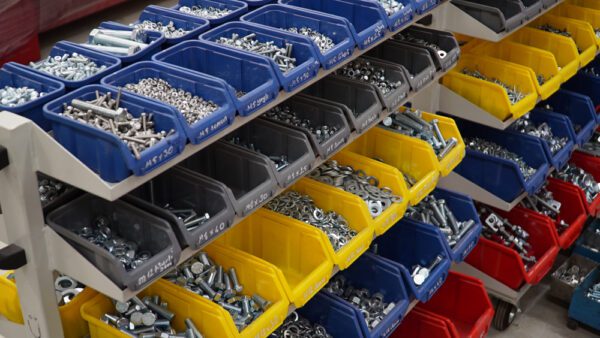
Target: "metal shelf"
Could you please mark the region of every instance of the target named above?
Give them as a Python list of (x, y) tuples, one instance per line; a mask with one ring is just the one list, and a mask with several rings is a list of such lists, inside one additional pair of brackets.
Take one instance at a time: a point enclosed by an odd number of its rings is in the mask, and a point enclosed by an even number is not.
[(522, 24), (518, 27), (508, 32), (497, 33), (460, 9), (449, 1), (440, 5), (431, 12), (434, 15), (435, 19), (431, 27), (437, 29), (446, 30), (481, 39), (494, 42), (501, 41), (516, 31), (545, 14), (563, 2), (565, 0), (559, 0), (557, 3), (545, 9), (540, 13)]

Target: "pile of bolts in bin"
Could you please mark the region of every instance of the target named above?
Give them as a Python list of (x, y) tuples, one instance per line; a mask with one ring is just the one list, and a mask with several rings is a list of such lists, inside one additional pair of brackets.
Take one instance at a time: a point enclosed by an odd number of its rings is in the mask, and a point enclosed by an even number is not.
[(144, 31), (154, 31), (163, 33), (166, 38), (178, 38), (185, 35), (190, 32), (181, 28), (177, 28), (173, 22), (174, 21), (169, 21), (166, 25), (159, 21), (155, 22), (150, 20), (145, 20), (141, 22), (134, 24), (130, 24), (130, 26), (137, 30)]
[(162, 301), (159, 295), (151, 295), (141, 299), (136, 296), (129, 301), (125, 302), (115, 302), (115, 311), (112, 313), (105, 313), (102, 318), (104, 322), (118, 329), (129, 337), (144, 338), (164, 337), (169, 338), (203, 338), (203, 336), (190, 318), (185, 319), (186, 331), (178, 333), (172, 327), (171, 323), (176, 315), (168, 309), (168, 304)]
[(413, 35), (406, 31), (396, 34), (394, 37), (396, 40), (408, 42), (424, 46), (435, 50), (440, 59), (444, 59), (447, 55), (447, 52), (443, 50), (440, 46), (431, 42), (417, 37)]
[(299, 193), (295, 191), (288, 191), (278, 196), (265, 205), (266, 208), (301, 221), (318, 228), (327, 234), (327, 236), (335, 251), (339, 250), (357, 235), (356, 231), (349, 227), (348, 223), (343, 216), (332, 210), (326, 211), (318, 207), (314, 202), (310, 196)]
[(569, 182), (577, 186), (583, 190), (586, 196), (587, 203), (591, 203), (600, 192), (600, 184), (595, 180), (593, 176), (581, 168), (569, 163), (562, 170), (558, 171), (554, 171), (551, 175), (554, 177), (564, 181)]
[(301, 28), (294, 27), (286, 29), (290, 32), (300, 34), (308, 37), (316, 43), (321, 53), (325, 53), (329, 50), (333, 48), (335, 45), (332, 39), (328, 36), (316, 30), (314, 30), (308, 27), (299, 27)]
[(387, 117), (382, 121), (382, 125), (386, 128), (402, 134), (420, 139), (429, 143), (432, 147), (438, 158), (443, 159), (457, 144), (457, 139), (454, 137), (447, 139), (443, 136), (438, 124), (440, 120), (434, 119), (430, 122), (423, 119), (421, 111), (415, 110), (407, 110), (402, 113), (398, 112)]
[(490, 141), (477, 137), (465, 137), (465, 143), (467, 148), (484, 153), (485, 154), (505, 159), (516, 163), (525, 179), (527, 180), (536, 173), (536, 169), (529, 166), (520, 155), (510, 151), (502, 146)]
[(104, 71), (107, 67), (103, 65), (98, 66), (94, 61), (87, 57), (75, 52), (73, 53), (64, 53), (63, 55), (49, 56), (46, 58), (37, 62), (30, 62), (29, 66), (34, 69), (51, 75), (60, 78), (70, 81), (78, 81), (86, 79), (100, 72)]
[(188, 6), (182, 6), (178, 9), (183, 13), (190, 14), (203, 18), (208, 19), (217, 19), (227, 15), (233, 12), (227, 8), (219, 8), (211, 6), (203, 6), (195, 5), (190, 7)]
[(11, 107), (14, 107), (25, 104), (38, 98), (46, 95), (46, 93), (26, 86), (16, 87), (8, 86), (8, 85), (3, 88), (0, 88), (0, 105)]
[(394, 309), (395, 303), (391, 302), (387, 303), (384, 300), (384, 296), (382, 293), (378, 292), (372, 294), (367, 288), (357, 288), (341, 274), (337, 274), (324, 288), (324, 290), (330, 293), (340, 297), (346, 300), (355, 306), (359, 308), (364, 316), (367, 326), (371, 329), (373, 329), (380, 324), (383, 319)]
[(467, 75), (483, 80), (494, 83), (502, 87), (506, 92), (508, 96), (509, 100), (513, 105), (517, 103), (526, 97), (526, 93), (521, 92), (516, 86), (512, 86), (505, 83), (496, 78), (490, 78), (486, 76), (477, 69), (472, 69), (465, 67), (462, 71), (463, 74)]
[(558, 137), (554, 135), (551, 128), (548, 124), (544, 122), (536, 125), (533, 121), (530, 120), (530, 116), (531, 115), (527, 114), (522, 117), (513, 124), (512, 128), (524, 134), (530, 135), (539, 138), (543, 139), (549, 145), (550, 149), (553, 154), (559, 151), (566, 145), (568, 141), (568, 137)]
[(297, 337), (318, 338), (333, 338), (333, 336), (327, 333), (326, 329), (322, 326), (318, 324), (314, 324), (305, 318), (301, 317), (295, 310), (286, 319), (279, 328), (276, 329), (268, 338), (293, 338)]
[(372, 217), (375, 218), (380, 215), (394, 203), (401, 203), (404, 197), (396, 195), (389, 187), (379, 187), (379, 181), (376, 177), (367, 175), (363, 170), (359, 169), (355, 170), (352, 166), (339, 164), (334, 160), (330, 160), (314, 170), (309, 174), (309, 177), (316, 180), (336, 187), (358, 196), (365, 201)]
[(445, 236), (449, 245), (452, 247), (456, 245), (469, 231), (475, 224), (475, 220), (458, 221), (453, 213), (444, 199), (437, 199), (434, 195), (429, 195), (418, 204), (414, 206), (409, 207), (406, 213), (406, 216), (412, 219), (437, 226)]
[(83, 44), (82, 45), (88, 48), (120, 56), (130, 56), (148, 47), (148, 44), (146, 43), (147, 37), (144, 31), (138, 29), (128, 30), (115, 30), (98, 28), (91, 31), (88, 38), (88, 42)]
[(168, 131), (156, 131), (154, 127), (153, 114), (141, 112), (140, 117), (134, 117), (128, 112), (127, 108), (120, 107), (120, 100), (121, 92), (119, 91), (116, 98), (112, 98), (110, 93), (101, 94), (97, 91), (95, 100), (85, 101), (78, 99), (72, 100), (70, 105), (64, 104), (62, 115), (77, 121), (88, 124), (98, 129), (114, 134), (122, 140), (132, 152), (135, 158), (139, 160), (143, 151), (157, 144), (176, 131), (172, 129)]
[(496, 242), (504, 245), (517, 251), (522, 259), (526, 269), (531, 268), (537, 261), (537, 257), (528, 253), (532, 248), (530, 243), (528, 241), (530, 237), (529, 233), (522, 228), (521, 226), (512, 224), (506, 219), (501, 217), (491, 210), (486, 207), (481, 207), (479, 211), (480, 218), (483, 220), (483, 225), (482, 234), (487, 238)]
[(164, 278), (188, 290), (214, 302), (219, 305), (230, 313), (237, 328), (241, 331), (269, 308), (270, 302), (258, 294), (255, 294), (250, 297), (242, 294), (243, 286), (238, 279), (236, 270), (233, 266), (227, 271), (220, 265), (214, 262), (205, 252), (201, 252), (196, 257), (189, 260), (167, 275)]
[[(276, 171), (280, 171), (288, 167), (290, 163), (289, 163), (287, 155), (283, 154), (265, 154), (275, 165)], [(263, 151), (255, 146), (254, 143), (245, 142), (238, 137), (234, 135), (229, 141), (234, 144), (238, 145), (250, 150), (258, 153), (263, 154)]]
[(182, 221), (186, 227), (186, 231), (192, 231), (204, 224), (210, 220), (210, 213), (206, 212), (202, 214), (197, 213), (193, 208), (175, 208), (170, 204), (168, 203), (162, 207), (169, 211)]
[(556, 221), (555, 223), (558, 233), (560, 234), (566, 230), (570, 226), (562, 219), (560, 219), (561, 203), (554, 199), (552, 192), (548, 190), (546, 186), (544, 186), (534, 195), (527, 195), (519, 204), (524, 207), (547, 216)]
[(386, 75), (386, 70), (382, 67), (373, 65), (368, 59), (359, 58), (358, 59), (351, 61), (342, 68), (336, 71), (336, 74), (348, 78), (368, 83), (377, 87), (384, 95), (388, 95), (395, 89), (402, 85), (402, 81), (391, 81)]
[(252, 33), (242, 37), (235, 33), (233, 33), (230, 38), (224, 37), (219, 37), (215, 42), (221, 44), (266, 56), (272, 59), (278, 66), (280, 70), (284, 73), (295, 68), (296, 66), (296, 59), (292, 57), (293, 44), (286, 42), (284, 47), (277, 46), (274, 41), (269, 41), (261, 42), (256, 38), (256, 34)]
[(319, 143), (323, 143), (328, 140), (338, 132), (338, 127), (326, 124), (327, 123), (320, 124), (310, 120), (301, 118), (295, 110), (290, 106), (286, 104), (281, 104), (265, 113), (264, 117), (283, 122), (290, 125), (303, 128), (307, 130), (316, 138)]

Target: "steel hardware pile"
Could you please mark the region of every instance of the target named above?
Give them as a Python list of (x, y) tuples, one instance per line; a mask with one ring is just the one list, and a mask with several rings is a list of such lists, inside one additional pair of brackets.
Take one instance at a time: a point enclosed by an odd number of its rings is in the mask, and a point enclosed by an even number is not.
[(126, 271), (130, 271), (134, 270), (143, 263), (152, 257), (151, 252), (140, 249), (138, 242), (130, 241), (118, 235), (119, 224), (111, 222), (108, 217), (100, 216), (94, 220), (92, 224), (83, 227), (76, 233), (81, 237), (95, 245), (102, 248), (107, 251), (118, 260)]
[(189, 7), (187, 6), (183, 6), (178, 9), (183, 13), (190, 14), (207, 19), (217, 19), (225, 16), (231, 14), (232, 10), (225, 8), (219, 8), (211, 6), (193, 6)]
[(201, 252), (196, 257), (177, 267), (176, 271), (166, 275), (164, 278), (192, 292), (211, 300), (222, 307), (230, 313), (238, 330), (241, 331), (264, 312), (270, 306), (270, 302), (259, 295), (255, 294), (251, 297), (242, 294), (243, 288), (238, 279), (235, 267), (232, 267), (227, 271), (220, 265), (216, 263), (205, 253)]
[(519, 204), (524, 207), (547, 216), (554, 220), (557, 231), (560, 234), (564, 232), (570, 225), (560, 218), (561, 203), (554, 199), (552, 192), (543, 187), (534, 195), (527, 195)]
[(102, 318), (104, 322), (118, 329), (127, 336), (141, 338), (168, 337), (203, 338), (203, 336), (190, 318), (185, 319), (186, 331), (182, 333), (177, 333), (172, 327), (172, 322), (176, 315), (168, 309), (168, 304), (161, 301), (160, 296), (156, 295), (151, 295), (141, 299), (136, 296), (127, 302), (116, 302), (113, 313), (105, 313)]
[(29, 67), (69, 81), (78, 81), (83, 80), (103, 71), (107, 68), (104, 64), (99, 66), (93, 61), (87, 57), (77, 53), (66, 53), (61, 56), (49, 56), (45, 59), (37, 62), (31, 62)]
[(542, 30), (556, 34), (571, 38), (572, 34), (565, 29), (560, 29), (549, 24), (543, 24), (545, 25), (540, 25), (535, 28)]
[(333, 336), (327, 333), (326, 329), (320, 325), (311, 323), (310, 321), (302, 317), (294, 310), (286, 319), (281, 326), (274, 331), (268, 338), (291, 338), (295, 337), (320, 338), (333, 338)]
[[(433, 43), (417, 37), (408, 32), (409, 31), (404, 31), (399, 33), (394, 36), (394, 39), (424, 46), (435, 50), (440, 59), (444, 59), (447, 55), (447, 51), (443, 50), (439, 45)], [(386, 1), (382, 0), (380, 1)]]
[(287, 43), (282, 47), (277, 46), (274, 41), (269, 41), (261, 42), (255, 38), (256, 34), (252, 33), (242, 37), (235, 33), (233, 33), (230, 38), (224, 37), (219, 37), (215, 42), (221, 44), (266, 56), (272, 59), (277, 64), (279, 69), (284, 73), (295, 68), (296, 66), (296, 59), (292, 57), (293, 44)]
[(585, 277), (585, 273), (579, 265), (574, 264), (567, 267), (562, 267), (556, 270), (552, 275), (560, 280), (564, 283), (569, 285), (575, 287), (584, 281)]
[(463, 74), (477, 78), (483, 80), (494, 83), (502, 87), (506, 92), (508, 96), (510, 103), (513, 105), (517, 103), (526, 97), (526, 93), (521, 92), (516, 85), (512, 86), (505, 83), (495, 78), (489, 78), (477, 70), (472, 69), (465, 67), (462, 71)]
[(142, 30), (121, 30), (99, 29), (95, 29), (90, 32), (88, 39), (88, 43), (82, 44), (83, 46), (100, 51), (121, 56), (127, 56), (132, 55), (148, 47), (146, 42), (147, 36)]
[[(288, 167), (290, 163), (286, 154), (272, 155), (266, 154), (269, 159), (274, 163), (277, 171), (280, 171)], [(263, 154), (263, 152), (252, 143), (249, 143), (240, 139), (239, 137), (233, 137), (228, 141), (234, 144), (238, 145), (250, 150), (258, 153)]]
[(423, 119), (420, 111), (416, 110), (407, 110), (402, 113), (398, 112), (389, 116), (382, 121), (383, 126), (396, 132), (423, 140), (429, 143), (432, 147), (438, 158), (444, 158), (457, 144), (457, 139), (454, 137), (447, 139), (443, 136), (438, 124), (440, 120), (434, 119), (430, 122)]
[(207, 211), (203, 214), (198, 214), (194, 209), (190, 208), (175, 208), (169, 204), (166, 204), (163, 208), (169, 211), (174, 214), (177, 218), (183, 222), (185, 227), (187, 231), (192, 231), (196, 229), (210, 220), (210, 215)]
[(49, 178), (42, 178), (38, 180), (38, 191), (40, 195), (40, 201), (43, 207), (63, 194), (68, 190), (69, 186), (60, 181)]
[(297, 112), (290, 106), (284, 103), (266, 112), (264, 116), (268, 118), (283, 122), (287, 124), (306, 129), (316, 138), (319, 143), (323, 143), (328, 140), (338, 132), (338, 127), (326, 124), (319, 124), (315, 123), (309, 119), (304, 119), (298, 116)]
[(598, 283), (590, 287), (586, 294), (586, 297), (598, 303), (600, 303), (600, 283)]
[(69, 276), (62, 275), (55, 278), (55, 289), (58, 302), (60, 307), (69, 303), (81, 292), (82, 292), (85, 286), (81, 284)]
[(430, 274), (443, 260), (443, 256), (437, 255), (434, 259), (429, 265), (425, 266), (418, 264), (413, 267), (411, 273), (411, 277), (415, 285), (420, 286), (429, 278)]
[(465, 142), (467, 148), (484, 153), (491, 156), (497, 157), (511, 161), (517, 164), (521, 172), (526, 180), (528, 179), (536, 173), (536, 169), (532, 168), (526, 163), (522, 157), (517, 154), (510, 151), (502, 146), (490, 141), (485, 140), (478, 137), (466, 137)]
[(140, 159), (143, 151), (155, 145), (168, 136), (175, 132), (174, 130), (158, 132), (154, 130), (153, 114), (141, 113), (139, 118), (134, 117), (124, 108), (120, 107), (120, 92), (114, 100), (111, 96), (111, 93), (101, 94), (96, 91), (96, 100), (86, 101), (76, 99), (72, 100), (71, 105), (65, 105), (64, 111), (60, 114), (83, 123), (88, 124), (96, 128), (113, 134), (120, 138), (128, 147), (132, 152), (136, 159)]
[(485, 207), (480, 207), (479, 214), (483, 224), (482, 234), (488, 239), (504, 245), (518, 252), (523, 261), (526, 270), (528, 270), (537, 263), (537, 258), (533, 255), (529, 253), (532, 249), (531, 245), (528, 241), (530, 236), (528, 232), (518, 225), (514, 225), (506, 219), (501, 217), (496, 213)]
[(415, 206), (409, 207), (407, 211), (406, 216), (415, 220), (428, 224), (432, 224), (438, 227), (445, 236), (448, 242), (451, 247), (455, 246), (469, 231), (475, 224), (475, 220), (458, 221), (453, 213), (444, 199), (438, 199), (432, 195), (428, 195), (425, 199)]
[(600, 191), (600, 184), (595, 180), (593, 176), (581, 168), (569, 163), (562, 170), (558, 171), (554, 171), (551, 175), (554, 177), (564, 181), (569, 182), (577, 186), (582, 189), (585, 193), (587, 202), (590, 203), (594, 200)]
[(181, 28), (177, 28), (173, 22), (174, 21), (169, 21), (166, 25), (159, 21), (155, 22), (150, 20), (145, 20), (135, 24), (130, 24), (130, 26), (138, 30), (145, 31), (154, 31), (163, 33), (166, 38), (178, 38), (185, 35), (190, 32)]
[(335, 251), (339, 250), (358, 234), (356, 231), (349, 227), (347, 220), (341, 215), (332, 210), (326, 211), (318, 207), (314, 202), (310, 196), (299, 193), (295, 191), (288, 191), (276, 197), (265, 206), (266, 208), (309, 224), (325, 232), (329, 240)]
[(390, 16), (394, 14), (394, 13), (402, 10), (405, 8), (404, 4), (395, 0), (377, 0), (383, 7), (387, 15)]
[[(572, 121), (573, 128), (576, 133), (577, 133), (582, 130), (582, 125), (579, 124)], [(552, 106), (548, 104), (544, 105), (546, 106), (540, 107), (548, 111), (552, 112), (556, 112)]]
[(11, 107), (15, 107), (29, 102), (38, 99), (39, 97), (43, 97), (46, 93), (37, 90), (26, 86), (16, 87), (8, 86), (3, 87), (5, 88), (0, 88), (0, 105)]
[(389, 94), (395, 89), (402, 85), (401, 81), (391, 81), (386, 74), (385, 68), (378, 66), (372, 65), (370, 61), (359, 57), (358, 59), (351, 61), (342, 68), (336, 71), (336, 74), (348, 78), (368, 83), (377, 87), (385, 95)]
[(321, 53), (325, 53), (331, 49), (335, 46), (335, 44), (332, 39), (328, 36), (316, 30), (314, 30), (308, 27), (303, 27), (299, 28), (295, 27), (290, 27), (288, 31), (306, 36), (308, 37), (316, 43)]
[(336, 187), (358, 196), (365, 201), (372, 217), (376, 218), (394, 203), (400, 203), (404, 200), (401, 196), (395, 195), (393, 191), (388, 187), (383, 187), (379, 188), (379, 181), (376, 177), (367, 175), (362, 169), (355, 170), (351, 165), (339, 165), (335, 160), (330, 160), (320, 166), (310, 173), (308, 177)]
[(554, 135), (550, 126), (545, 122), (540, 123), (536, 125), (533, 121), (530, 120), (530, 116), (531, 115), (527, 114), (522, 117), (513, 124), (512, 128), (517, 131), (521, 133), (529, 135), (543, 139), (547, 143), (550, 148), (551, 152), (554, 154), (560, 150), (566, 145), (568, 141), (568, 137), (558, 137)]
[(146, 78), (134, 83), (130, 83), (125, 85), (124, 89), (143, 96), (158, 100), (173, 106), (184, 116), (188, 124), (192, 125), (209, 116), (220, 108), (217, 104), (210, 100), (207, 100), (182, 89), (175, 88), (165, 80), (158, 78)]
[(342, 275), (337, 275), (323, 288), (328, 292), (344, 299), (360, 309), (365, 319), (366, 324), (371, 330), (378, 326), (381, 322), (395, 307), (395, 303), (393, 302), (385, 303), (383, 293), (377, 292), (372, 294), (367, 288), (356, 288)]

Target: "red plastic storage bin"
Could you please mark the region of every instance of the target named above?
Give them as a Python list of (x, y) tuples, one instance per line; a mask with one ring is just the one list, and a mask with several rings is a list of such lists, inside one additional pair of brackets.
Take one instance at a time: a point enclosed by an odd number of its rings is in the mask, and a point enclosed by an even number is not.
[(482, 282), (475, 278), (455, 272), (450, 272), (447, 277), (446, 281), (436, 294), (426, 303), (419, 303), (416, 308), (434, 313), (440, 316), (447, 318), (452, 325), (451, 332), (455, 333), (454, 337), (469, 338), (477, 338), (486, 336), (490, 326), (494, 313), (493, 307)]
[(513, 289), (518, 289), (525, 284), (537, 284), (550, 270), (560, 249), (558, 243), (553, 234), (554, 225), (543, 217), (526, 209), (514, 210), (510, 213), (493, 210), (498, 214), (508, 219), (511, 223), (519, 225), (530, 234), (529, 242), (532, 246), (532, 252), (539, 260), (527, 271), (522, 260), (517, 251), (482, 236), (478, 244), (465, 261), (486, 274)]
[[(597, 182), (600, 181), (600, 158), (590, 155), (584, 153), (579, 151), (575, 151), (569, 162), (583, 169), (592, 175)], [(597, 216), (600, 211), (600, 193), (592, 202), (587, 204), (588, 207), (588, 214), (593, 216)], [(578, 188), (582, 197), (587, 203), (584, 192), (578, 187)]]
[(435, 315), (432, 316), (431, 312), (414, 308), (404, 319), (399, 327), (394, 332), (391, 336), (391, 338), (460, 338), (454, 336), (446, 320)]

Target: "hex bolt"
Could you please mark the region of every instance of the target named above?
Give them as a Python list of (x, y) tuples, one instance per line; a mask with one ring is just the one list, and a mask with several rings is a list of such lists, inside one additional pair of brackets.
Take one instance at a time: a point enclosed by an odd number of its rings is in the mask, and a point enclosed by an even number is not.
[(433, 127), (433, 129), (438, 139), (442, 144), (443, 147), (446, 147), (446, 142), (442, 134), (438, 124), (439, 120), (437, 119), (432, 119), (431, 123)]
[(212, 299), (216, 298), (217, 292), (213, 290), (209, 284), (205, 281), (202, 279), (200, 278), (196, 280), (197, 285)]
[(236, 271), (234, 267), (231, 267), (229, 270), (229, 274), (233, 285), (233, 289), (237, 292), (241, 292), (243, 288), (239, 283), (237, 276)]
[(118, 122), (126, 121), (126, 111), (122, 108), (118, 108), (115, 110), (107, 108), (84, 101), (77, 99), (73, 99), (71, 103), (72, 106), (83, 111), (90, 111), (96, 114), (101, 116), (106, 117), (113, 119)]
[(145, 302), (146, 306), (163, 318), (169, 321), (169, 322), (174, 318), (175, 314), (165, 308), (164, 308), (159, 305), (155, 304), (149, 300)]
[(203, 336), (197, 328), (193, 322), (190, 318), (186, 318), (184, 322), (186, 326), (187, 329), (192, 331), (193, 335), (194, 338), (203, 338)]

